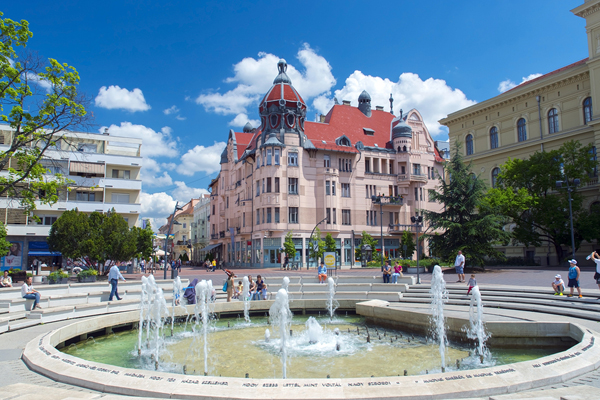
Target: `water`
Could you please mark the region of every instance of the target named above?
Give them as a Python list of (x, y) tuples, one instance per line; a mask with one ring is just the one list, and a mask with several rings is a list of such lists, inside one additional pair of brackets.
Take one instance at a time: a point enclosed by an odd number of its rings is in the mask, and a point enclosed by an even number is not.
[(174, 324), (175, 316), (175, 308), (180, 307), (187, 312), (187, 310), (182, 303), (183, 294), (184, 290), (182, 286), (182, 283), (178, 275), (173, 282), (173, 297), (172, 301), (171, 320), (171, 335), (173, 335)]
[(333, 316), (338, 304), (335, 300), (335, 285), (336, 287), (334, 280), (330, 276), (327, 280), (328, 286), (328, 295), (327, 304), (326, 302), (328, 312), (331, 320), (332, 318), (333, 320)]
[(431, 304), (430, 308), (432, 316), (431, 315), (432, 329), (432, 339), (438, 342), (439, 346), (439, 353), (441, 360), (441, 367), (443, 372), (446, 367), (446, 350), (448, 342), (447, 340), (444, 313), (444, 305), (448, 300), (448, 294), (442, 272), (440, 266), (436, 265), (434, 268), (432, 277), (430, 290)]
[(250, 302), (250, 298), (249, 289), (250, 289), (249, 280), (247, 276), (243, 276), (243, 292), (242, 297), (243, 295), (244, 309), (244, 318), (247, 323), (251, 322), (249, 315)]
[(287, 379), (287, 356), (289, 337), (289, 331), (291, 326), (292, 314), (289, 308), (289, 300), (287, 291), (282, 288), (277, 291), (275, 302), (269, 310), (270, 321), (274, 328), (279, 330), (279, 345), (281, 354), (282, 372), (282, 378)]
[(490, 337), (485, 328), (483, 321), (483, 306), (480, 291), (478, 286), (475, 286), (471, 292), (472, 297), (471, 297), (469, 313), (469, 327), (467, 330), (467, 338), (476, 340), (476, 345), (477, 343), (475, 354), (480, 358), (482, 363), (490, 357), (489, 352), (486, 346), (486, 340)]
[[(213, 288), (211, 280), (201, 280), (196, 286), (197, 303), (195, 308), (199, 311), (195, 311), (196, 317), (196, 325), (201, 321), (204, 353), (204, 375), (208, 375), (208, 333), (210, 321), (211, 305), (213, 301)], [(199, 318), (198, 312), (201, 312), (201, 318)]]
[(287, 276), (283, 278), (282, 288), (285, 289), (289, 294), (289, 285), (290, 281), (288, 277)]

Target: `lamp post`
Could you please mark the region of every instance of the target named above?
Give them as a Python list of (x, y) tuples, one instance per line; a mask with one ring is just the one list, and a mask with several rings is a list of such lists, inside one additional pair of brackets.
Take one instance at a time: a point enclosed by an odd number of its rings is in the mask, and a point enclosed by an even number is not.
[(411, 218), (411, 222), (415, 224), (416, 231), (416, 235), (417, 257), (417, 283), (419, 284), (421, 283), (420, 276), (420, 271), (419, 264), (420, 256), (419, 235), (420, 228), (422, 225), (423, 221), (423, 217), (421, 216), (412, 216)]
[[(378, 195), (376, 196), (371, 196), (372, 203), (380, 206), (380, 237), (381, 259), (381, 270), (383, 273), (384, 261), (384, 250), (383, 227), (383, 210), (382, 208), (384, 204), (389, 205), (403, 205), (402, 197), (398, 196), (384, 196)], [(393, 225), (390, 220), (390, 226)]]
[(175, 215), (178, 210), (183, 210), (183, 208), (178, 206), (178, 202), (177, 201), (173, 212), (171, 216), (171, 218), (168, 229), (165, 241), (165, 246), (164, 250), (165, 254), (164, 278), (166, 281), (167, 277), (167, 263), (168, 261), (167, 252), (169, 237), (171, 233), (172, 227), (175, 223), (175, 225), (180, 225), (180, 223), (174, 220)]
[(565, 184), (567, 189), (568, 195), (569, 206), (570, 228), (572, 249), (572, 258), (576, 257), (575, 256), (575, 247), (574, 234), (573, 221), (572, 202), (572, 198), (571, 194), (580, 183), (580, 179), (573, 179), (571, 186), (568, 179), (562, 181), (556, 181), (556, 185), (557, 189), (561, 189)]
[[(319, 225), (328, 219), (327, 218), (327, 217), (325, 218), (316, 224), (311, 233), (310, 238), (310, 249), (312, 249), (314, 253), (316, 253), (313, 246), (313, 236), (314, 232), (318, 226)], [(309, 268), (309, 261), (307, 261), (307, 271)]]

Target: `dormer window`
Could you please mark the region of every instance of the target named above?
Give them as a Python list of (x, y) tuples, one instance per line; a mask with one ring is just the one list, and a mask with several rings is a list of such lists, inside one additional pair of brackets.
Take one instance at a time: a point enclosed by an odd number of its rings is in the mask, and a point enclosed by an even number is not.
[(271, 114), (270, 117), (270, 124), (271, 128), (276, 128), (279, 124), (279, 116), (276, 114)]
[(293, 114), (287, 114), (286, 117), (286, 124), (289, 126), (287, 127), (293, 128), (295, 123), (295, 118)]
[(370, 136), (374, 136), (375, 131), (373, 129), (367, 128), (363, 128), (363, 130), (364, 134)]
[(336, 144), (340, 146), (342, 146), (351, 147), (351, 143), (349, 139), (345, 136), (341, 136), (340, 138), (336, 139)]

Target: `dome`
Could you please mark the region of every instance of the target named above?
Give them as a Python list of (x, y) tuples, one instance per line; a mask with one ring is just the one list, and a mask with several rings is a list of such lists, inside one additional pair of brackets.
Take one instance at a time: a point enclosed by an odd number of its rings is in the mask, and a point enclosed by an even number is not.
[(363, 90), (361, 94), (359, 96), (358, 101), (361, 102), (361, 100), (364, 101), (371, 101), (371, 97), (370, 97), (369, 93), (364, 90)]
[(287, 76), (286, 72), (287, 68), (287, 64), (285, 60), (284, 59), (280, 59), (278, 63), (278, 67), (279, 73), (277, 77), (275, 79), (273, 83), (274, 85), (280, 83), (284, 83), (292, 85), (291, 84), (291, 79)]
[(292, 84), (290, 79), (285, 72), (287, 69), (287, 64), (285, 60), (281, 59), (278, 63), (279, 74), (275, 79), (273, 85), (261, 102), (259, 106), (259, 113), (265, 112), (269, 108), (273, 106), (290, 108), (295, 109), (306, 109), (306, 106), (303, 100)]
[(243, 128), (243, 132), (246, 133), (251, 133), (253, 130), (254, 129), (251, 123), (249, 122), (247, 122)]
[(392, 140), (398, 138), (412, 138), (412, 128), (402, 119), (401, 118), (397, 125), (394, 126), (392, 130)]

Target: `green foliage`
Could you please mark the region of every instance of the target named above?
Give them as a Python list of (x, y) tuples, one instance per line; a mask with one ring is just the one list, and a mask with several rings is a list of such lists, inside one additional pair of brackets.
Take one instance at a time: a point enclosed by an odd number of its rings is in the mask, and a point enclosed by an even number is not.
[(153, 239), (152, 241), (153, 234), (151, 226), (149, 221), (147, 221), (146, 228), (143, 229), (139, 227), (133, 227), (132, 230), (136, 238), (136, 250), (138, 258), (146, 259), (150, 258), (153, 253)]
[[(408, 231), (404, 231), (402, 234), (401, 238), (401, 242), (400, 253), (401, 253), (403, 258), (412, 258), (414, 252), (416, 248), (416, 244), (414, 239), (412, 233)], [(407, 246), (407, 248), (405, 251), (403, 246)]]
[(51, 281), (57, 281), (62, 278), (68, 278), (69, 276), (69, 274), (60, 269), (56, 271), (51, 273), (48, 275), (48, 279)]
[[(418, 266), (427, 268), (436, 265), (440, 265), (441, 261), (438, 259), (421, 259)], [(397, 260), (401, 266), (407, 266), (416, 267), (416, 260), (389, 259), (392, 268)], [(367, 263), (367, 268), (381, 268), (380, 262), (376, 261), (372, 261)]]
[(184, 253), (179, 256), (179, 258), (182, 262), (186, 262), (189, 261), (189, 257), (187, 253), (184, 252)]
[[(584, 187), (590, 178), (590, 174), (598, 164), (590, 155), (592, 145), (583, 146), (577, 141), (568, 141), (556, 150), (535, 153), (525, 160), (509, 159), (501, 168), (497, 187), (489, 191), (488, 201), (490, 205), (509, 217), (515, 225), (512, 234), (515, 242), (528, 246), (540, 246), (545, 243), (553, 246), (559, 261), (568, 256), (564, 253), (563, 246), (571, 247), (568, 192), (565, 188), (556, 190), (556, 181), (581, 179), (580, 187)], [(591, 241), (600, 239), (600, 214), (584, 208), (582, 194), (574, 187), (571, 194), (575, 236), (575, 247), (578, 248), (583, 240)]]
[(469, 263), (474, 266), (483, 266), (485, 257), (503, 258), (503, 254), (492, 246), (507, 241), (510, 236), (502, 229), (506, 219), (485, 199), (486, 185), (482, 180), (471, 172), (471, 165), (466, 165), (463, 161), (460, 146), (457, 142), (452, 158), (446, 166), (448, 183), (440, 178), (437, 190), (431, 192), (431, 200), (445, 205), (442, 212), (423, 211), (424, 216), (429, 225), (429, 229), (436, 230), (442, 232), (424, 235), (429, 239), (433, 252), (443, 260), (450, 261), (455, 257), (458, 251), (462, 250)]
[(77, 276), (82, 278), (85, 277), (93, 276), (97, 276), (98, 274), (97, 270), (89, 268), (90, 269), (82, 270), (79, 274), (78, 272)]
[(59, 190), (71, 182), (59, 173), (48, 178), (48, 171), (40, 162), (46, 151), (65, 139), (62, 132), (79, 127), (89, 119), (84, 106), (85, 100), (77, 92), (80, 77), (74, 68), (53, 59), (44, 60), (25, 50), (28, 40), (33, 36), (27, 21), (16, 22), (6, 18), (0, 12), (0, 121), (9, 124), (13, 131), (11, 136), (3, 138), (8, 149), (0, 152), (0, 170), (6, 170), (6, 174), (0, 176), (0, 196), (17, 199), (26, 214), (36, 208), (36, 201), (45, 204), (52, 204), (59, 200)]
[(378, 241), (376, 240), (369, 234), (364, 230), (361, 235), (362, 235), (361, 241), (359, 247), (355, 249), (356, 260), (362, 260), (362, 247), (365, 245), (370, 245), (372, 252), (372, 259), (380, 261), (380, 257), (377, 253), (376, 248)]
[(293, 242), (293, 233), (294, 232), (290, 231), (286, 234), (285, 240), (283, 244), (285, 254), (287, 255), (290, 260), (294, 259), (294, 258), (296, 254), (296, 250), (295, 246)]
[(1, 221), (0, 224), (0, 257), (7, 255), (9, 251), (11, 244), (10, 242), (6, 240), (7, 233), (4, 225)]
[(310, 251), (309, 253), (311, 258), (315, 259), (315, 260), (322, 257), (325, 250), (325, 242), (321, 238), (321, 230), (317, 227), (314, 232), (311, 238), (310, 243)]
[(335, 240), (329, 232), (326, 236), (324, 241), (325, 245), (325, 251), (328, 252), (335, 252), (336, 250), (336, 242)]

